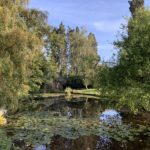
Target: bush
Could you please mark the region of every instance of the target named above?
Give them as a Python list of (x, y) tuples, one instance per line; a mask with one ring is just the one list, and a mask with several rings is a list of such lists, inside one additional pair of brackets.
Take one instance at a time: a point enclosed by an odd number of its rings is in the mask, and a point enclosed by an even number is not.
[(68, 86), (65, 90), (65, 92), (69, 97), (73, 92), (73, 90), (69, 87)]

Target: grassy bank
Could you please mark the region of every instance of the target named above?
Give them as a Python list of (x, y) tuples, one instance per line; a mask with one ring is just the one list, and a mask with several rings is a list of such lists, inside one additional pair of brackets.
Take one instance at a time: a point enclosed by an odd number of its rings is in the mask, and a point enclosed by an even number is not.
[(83, 89), (81, 90), (72, 90), (72, 93), (75, 94), (89, 95), (96, 96), (100, 96), (100, 92), (96, 89)]
[[(72, 89), (71, 92), (72, 98), (74, 94), (76, 98), (78, 96), (79, 97), (83, 96), (82, 97), (86, 96), (87, 98), (87, 96), (92, 97), (99, 97), (100, 96), (100, 92), (98, 90), (94, 89), (86, 89), (78, 90)], [(58, 93), (45, 93), (35, 94), (33, 97), (36, 99), (41, 99), (53, 97), (65, 96), (66, 95), (65, 92), (62, 92)]]

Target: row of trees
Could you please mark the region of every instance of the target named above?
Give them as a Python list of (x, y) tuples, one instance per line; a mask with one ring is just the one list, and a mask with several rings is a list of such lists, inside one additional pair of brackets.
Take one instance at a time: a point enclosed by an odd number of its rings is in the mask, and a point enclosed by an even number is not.
[(90, 84), (92, 84), (94, 75), (95, 75), (94, 70), (97, 65), (99, 61), (99, 57), (97, 53), (97, 43), (95, 37), (93, 33), (88, 34), (84, 28), (80, 28), (72, 29), (70, 28), (66, 29), (62, 22), (58, 28), (50, 26), (48, 23), (48, 17), (47, 12), (43, 12), (36, 9), (30, 9), (27, 7), (28, 3), (28, 0), (0, 0), (0, 43), (1, 47), (0, 48), (0, 99), (4, 101), (9, 100), (13, 100), (25, 95), (29, 92), (38, 91), (44, 83), (52, 82), (60, 78), (64, 78), (66, 79), (72, 76), (76, 78), (80, 76), (86, 87)]
[(64, 77), (69, 77), (71, 76), (75, 78), (81, 77), (86, 87), (91, 84), (95, 74), (94, 68), (98, 65), (99, 59), (99, 57), (97, 53), (97, 44), (96, 39), (93, 33), (89, 33), (88, 36), (85, 28), (78, 29), (80, 28), (76, 27), (76, 29), (74, 29), (68, 28), (67, 30), (61, 22), (59, 28), (52, 28), (49, 39), (48, 43), (48, 47), (46, 47), (47, 55), (47, 56), (49, 60), (53, 66), (55, 74), (54, 77), (59, 77), (57, 78)]

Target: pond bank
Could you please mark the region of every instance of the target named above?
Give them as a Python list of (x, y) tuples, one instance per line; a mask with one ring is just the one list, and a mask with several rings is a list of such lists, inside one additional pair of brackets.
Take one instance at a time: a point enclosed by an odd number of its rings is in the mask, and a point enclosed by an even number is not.
[(88, 95), (96, 96), (100, 96), (100, 92), (96, 89), (83, 89), (79, 90), (73, 89), (72, 92), (73, 94), (77, 94)]

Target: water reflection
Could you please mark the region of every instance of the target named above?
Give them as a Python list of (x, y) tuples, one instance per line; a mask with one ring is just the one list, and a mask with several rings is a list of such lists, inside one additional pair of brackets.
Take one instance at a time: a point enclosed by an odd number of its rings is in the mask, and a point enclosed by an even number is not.
[(72, 140), (71, 139), (67, 139), (65, 142), (65, 146), (64, 144), (65, 150), (70, 150), (72, 146)]
[[(105, 110), (105, 111), (101, 113), (99, 118), (101, 122), (107, 125), (115, 127), (113, 126), (117, 125), (121, 125), (122, 121), (122, 117), (120, 116), (119, 112), (115, 111), (117, 110), (112, 109), (109, 109)], [(108, 135), (106, 134), (102, 135), (100, 135), (97, 142), (96, 149), (97, 150), (110, 150), (112, 143), (112, 142)], [(101, 127), (102, 129), (103, 124)]]
[(97, 142), (96, 149), (97, 150), (110, 150), (112, 142), (108, 136), (107, 135), (103, 135), (99, 137)]
[(113, 109), (109, 109), (107, 110), (106, 110), (103, 112), (102, 113), (100, 116), (100, 121), (102, 121), (104, 123), (111, 125), (121, 125), (122, 121), (122, 116), (121, 118), (120, 113)]
[[(115, 128), (115, 126), (122, 125), (122, 118), (119, 112), (118, 112), (114, 109), (107, 109), (101, 113), (99, 117), (99, 120), (104, 124), (101, 124), (99, 128), (103, 128), (103, 127), (107, 126)], [(97, 150), (110, 150), (112, 146), (113, 143), (111, 137), (110, 139), (109, 134), (103, 134), (99, 136), (96, 141), (97, 141), (95, 148)], [(75, 116), (75, 115), (79, 117), (77, 118), (83, 118), (81, 117), (82, 115), (82, 111), (85, 109), (77, 108), (75, 109), (79, 112), (78, 113), (74, 113), (77, 111), (72, 110), (75, 108), (68, 106), (67, 118), (69, 119)], [(69, 139), (66, 139), (65, 144), (64, 146), (66, 150), (71, 150), (71, 149), (73, 145), (73, 141)], [(69, 132), (72, 132), (72, 130), (69, 130)], [(90, 150), (90, 148), (88, 147), (86, 148)], [(86, 103), (85, 102), (87, 108), (87, 101)], [(96, 115), (98, 121), (98, 114), (97, 116)], [(92, 106), (94, 106), (93, 104)]]
[(71, 119), (73, 116), (71, 109), (68, 107), (67, 116), (68, 119)]
[[(135, 141), (137, 142), (129, 142), (125, 144), (123, 142), (123, 144), (119, 142), (114, 141), (110, 141), (107, 137), (102, 139), (98, 138), (95, 136), (84, 136), (79, 138), (75, 140), (69, 140), (59, 136), (55, 136), (54, 138), (53, 136), (53, 141), (50, 146), (51, 150), (148, 150), (150, 149), (150, 145), (149, 141), (150, 139), (143, 139), (143, 142)], [(98, 141), (100, 142), (97, 142)]]
[[(114, 142), (109, 134), (110, 130), (112, 134), (120, 134), (126, 132), (126, 128), (121, 128), (124, 124), (124, 116), (117, 111), (116, 106), (116, 102), (109, 102), (105, 100), (100, 100), (89, 98), (74, 98), (67, 102), (64, 98), (56, 98), (54, 99), (47, 99), (35, 101), (32, 101), (32, 103), (26, 102), (22, 103), (19, 108), (22, 112), (21, 116), (29, 112), (29, 114), (37, 117), (37, 123), (33, 124), (36, 130), (36, 126), (38, 133), (39, 133), (39, 129), (46, 128), (46, 131), (42, 130), (40, 132), (43, 132), (43, 134), (39, 134), (40, 137), (49, 132), (54, 131), (57, 127), (57, 123), (58, 125), (60, 121), (60, 126), (58, 132), (54, 132), (51, 137), (53, 137), (50, 146), (52, 150), (111, 150), (123, 150), (121, 143)], [(39, 145), (33, 150), (49, 150), (48, 145)], [(107, 131), (101, 134), (97, 134), (97, 129), (108, 129), (108, 133)], [(93, 134), (98, 136), (92, 136), (91, 132), (88, 133), (87, 129), (91, 129)], [(72, 136), (73, 137), (79, 138), (74, 140), (70, 139), (66, 139)], [(134, 145), (131, 144), (131, 149), (133, 149), (135, 145), (140, 142), (137, 141)], [(65, 119), (64, 120), (65, 124), (61, 125), (61, 118)], [(32, 116), (31, 119), (31, 124), (29, 124), (29, 129), (30, 129), (32, 122)], [(63, 138), (60, 136), (55, 136), (57, 135), (61, 135), (67, 138)], [(39, 144), (46, 143), (41, 140)], [(26, 116), (25, 120), (28, 119), (28, 115), (24, 115)], [(30, 132), (26, 134), (32, 134), (30, 130), (28, 130)], [(60, 132), (66, 134), (59, 134), (59, 130)], [(36, 102), (36, 106), (32, 104)], [(30, 137), (34, 138), (34, 134)], [(45, 137), (49, 139), (49, 135)], [(141, 144), (141, 148), (145, 146)], [(140, 149), (136, 146), (136, 150)], [(127, 125), (130, 121), (128, 119)], [(150, 146), (147, 144), (146, 148)], [(109, 108), (115, 108), (113, 109), (107, 109)], [(147, 117), (148, 119), (149, 115), (148, 113)], [(51, 118), (53, 121), (49, 121)], [(24, 122), (28, 124), (28, 121)], [(79, 127), (78, 124), (82, 124)], [(18, 131), (21, 133), (23, 131)], [(35, 106), (34, 108), (33, 110), (33, 106)], [(16, 138), (20, 138), (19, 136)], [(146, 142), (148, 143), (148, 139)], [(121, 131), (118, 133), (116, 132)], [(88, 135), (90, 136), (83, 136)], [(114, 128), (119, 127), (120, 128)], [(20, 135), (22, 134), (17, 134)]]
[[(89, 118), (97, 118), (98, 115), (101, 110), (102, 112), (102, 108), (104, 107), (101, 106), (102, 104), (95, 100), (90, 99), (86, 98), (87, 99), (80, 99), (82, 100), (76, 99), (74, 99), (70, 101), (67, 101), (64, 105), (64, 109), (60, 108), (60, 110), (59, 110), (62, 114), (63, 117), (66, 113), (67, 114), (67, 118), (74, 118), (78, 119)], [(59, 111), (57, 110), (55, 109), (55, 111)]]
[(56, 136), (53, 138), (53, 142), (51, 144), (51, 149), (54, 150), (95, 150), (95, 148), (97, 137), (95, 136), (87, 136), (81, 137), (78, 139), (74, 140), (66, 139), (62, 137), (58, 136)]
[(82, 119), (83, 117), (83, 109), (81, 108), (74, 108), (68, 107), (67, 116), (68, 119), (75, 118)]
[(40, 145), (36, 147), (35, 150), (48, 150), (45, 145)]

